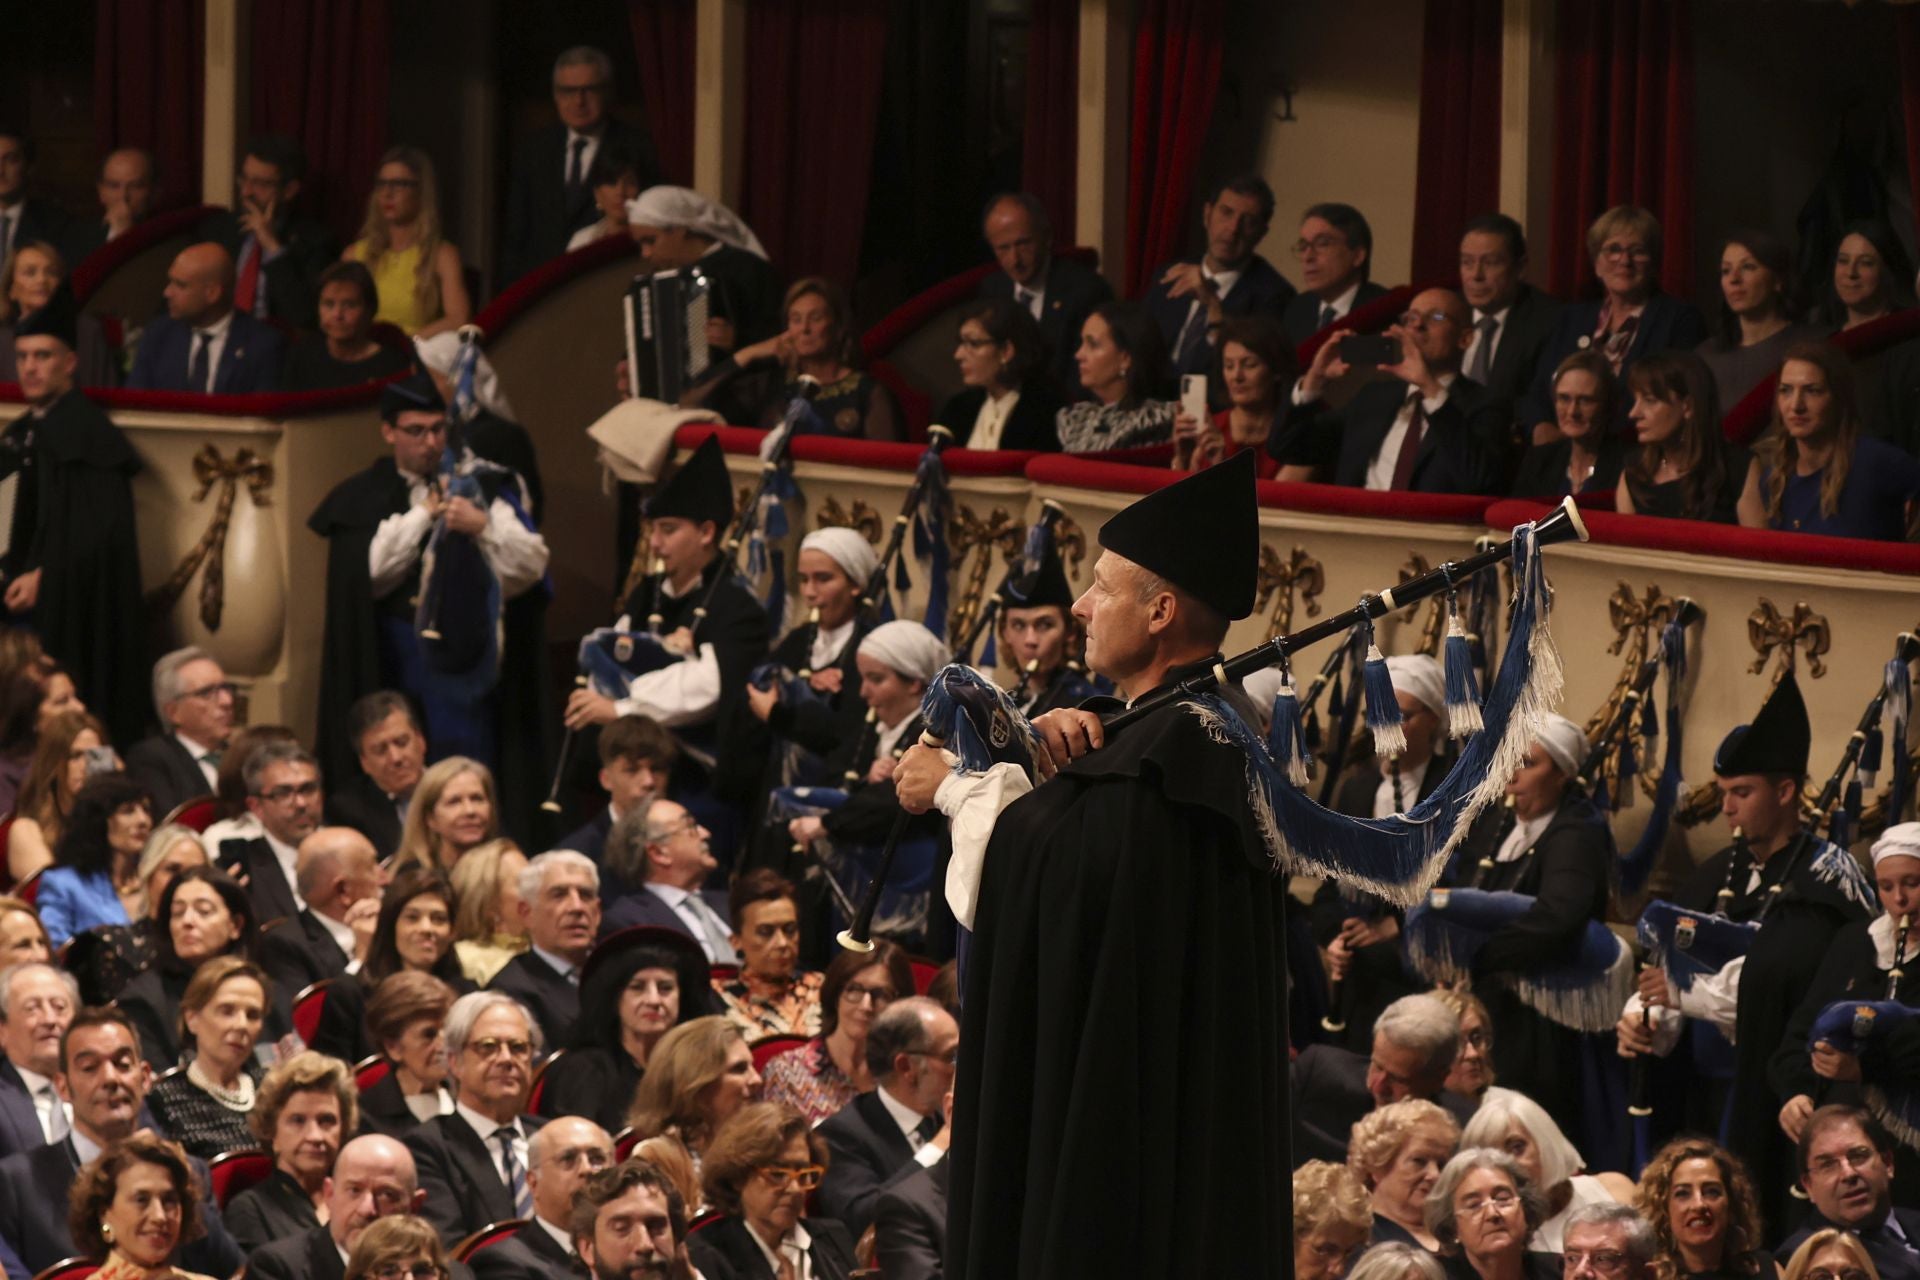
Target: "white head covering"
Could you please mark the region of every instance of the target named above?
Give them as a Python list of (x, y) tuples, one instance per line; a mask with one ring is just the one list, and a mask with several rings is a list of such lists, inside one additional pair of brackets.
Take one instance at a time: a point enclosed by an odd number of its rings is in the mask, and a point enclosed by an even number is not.
[(1577, 774), (1589, 751), (1589, 742), (1583, 730), (1564, 716), (1550, 713), (1535, 739), (1538, 746), (1545, 751), (1564, 775), (1570, 779)]
[(1445, 680), (1441, 665), (1433, 657), (1422, 654), (1389, 656), (1385, 661), (1395, 690), (1416, 698), (1444, 722), (1446, 717), (1445, 700)]
[(800, 549), (819, 551), (834, 560), (854, 583), (856, 589), (864, 587), (878, 564), (878, 554), (863, 535), (848, 527), (831, 526), (818, 529), (808, 534), (802, 541)]
[(920, 623), (907, 620), (897, 620), (879, 625), (861, 641), (857, 654), (877, 660), (906, 677), (925, 683), (951, 661), (951, 653), (947, 645)]
[(656, 184), (626, 204), (629, 225), (687, 229), (748, 252), (765, 260), (768, 256), (756, 235), (733, 211), (689, 188)]
[(1885, 858), (1900, 856), (1920, 859), (1920, 822), (1907, 822), (1889, 826), (1871, 848), (1872, 861), (1875, 867)]
[[(415, 337), (413, 341), (420, 363), (432, 371), (453, 380), (461, 346), (457, 332), (447, 331), (427, 337)], [(514, 422), (519, 421), (500, 387), (498, 377), (485, 352), (477, 353), (474, 382), (475, 397), (482, 408), (499, 417)]]

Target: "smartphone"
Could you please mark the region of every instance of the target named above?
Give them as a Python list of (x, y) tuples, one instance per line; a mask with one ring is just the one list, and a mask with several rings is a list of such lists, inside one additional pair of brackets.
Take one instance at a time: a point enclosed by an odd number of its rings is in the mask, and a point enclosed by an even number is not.
[(1396, 338), (1384, 335), (1372, 336), (1368, 335), (1348, 334), (1341, 339), (1340, 356), (1348, 364), (1354, 366), (1391, 366), (1399, 363), (1402, 355), (1401, 342)]
[(1184, 375), (1181, 381), (1181, 404), (1183, 414), (1198, 422), (1206, 422), (1208, 418), (1208, 381), (1205, 375)]
[(86, 749), (85, 756), (85, 776), (90, 777), (100, 774), (118, 772), (122, 767), (122, 763), (115, 750), (109, 746), (99, 746)]

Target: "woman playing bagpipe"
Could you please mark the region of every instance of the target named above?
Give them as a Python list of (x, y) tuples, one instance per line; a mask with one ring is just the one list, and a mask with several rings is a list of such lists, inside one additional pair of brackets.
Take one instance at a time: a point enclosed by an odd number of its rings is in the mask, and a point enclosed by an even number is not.
[(1074, 707), (1097, 693), (1073, 655), (1081, 640), (1071, 610), (1075, 598), (1056, 547), (1049, 544), (1033, 574), (1009, 574), (999, 589), (1001, 601), (996, 627), (1002, 659), (1019, 674), (1010, 695), (1015, 707), (1030, 720), (1056, 707)]

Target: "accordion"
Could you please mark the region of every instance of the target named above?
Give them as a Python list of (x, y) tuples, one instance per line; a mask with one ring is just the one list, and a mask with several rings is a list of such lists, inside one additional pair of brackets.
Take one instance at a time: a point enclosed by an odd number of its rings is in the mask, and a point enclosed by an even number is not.
[(622, 300), (626, 346), (633, 395), (676, 404), (684, 391), (706, 373), (711, 360), (707, 339), (707, 322), (710, 316), (713, 292), (712, 281), (696, 266), (635, 277)]

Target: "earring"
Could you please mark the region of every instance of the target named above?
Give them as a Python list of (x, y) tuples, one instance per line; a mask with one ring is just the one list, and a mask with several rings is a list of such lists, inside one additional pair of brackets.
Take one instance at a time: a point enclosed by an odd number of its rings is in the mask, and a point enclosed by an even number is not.
[(102, 1220), (100, 1228), (100, 1232), (104, 1241), (110, 1244), (113, 1242), (113, 1230), (109, 1221)]

